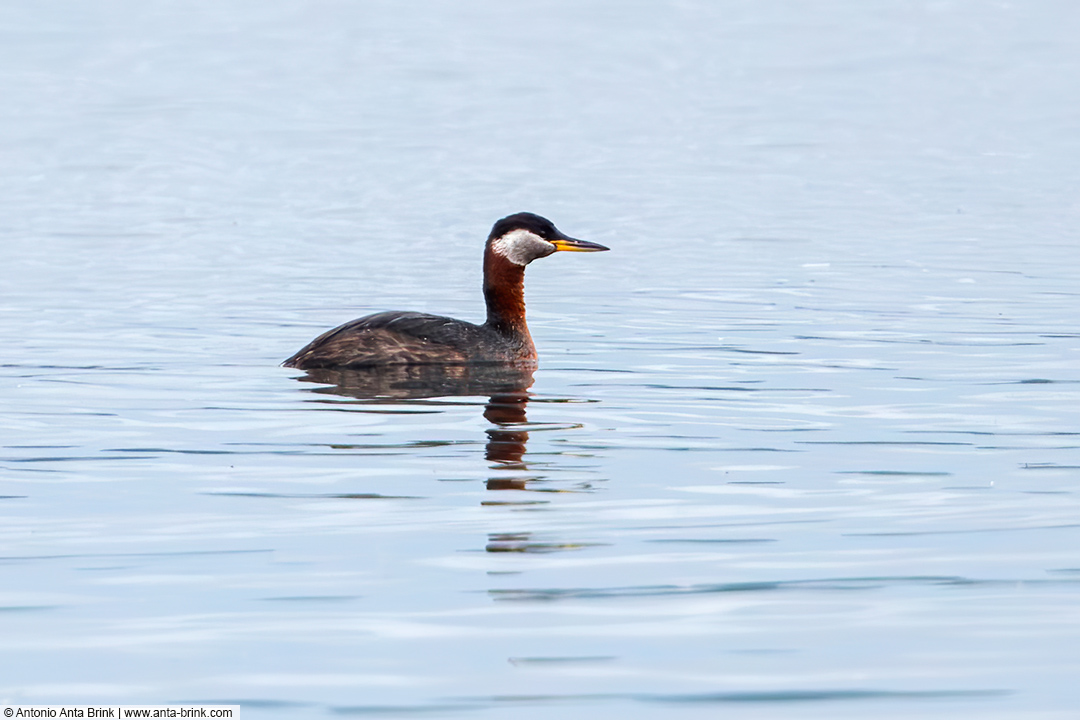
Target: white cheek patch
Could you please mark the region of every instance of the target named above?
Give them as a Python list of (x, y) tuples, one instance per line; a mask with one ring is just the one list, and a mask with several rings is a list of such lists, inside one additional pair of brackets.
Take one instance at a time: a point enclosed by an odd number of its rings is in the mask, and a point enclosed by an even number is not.
[(547, 255), (554, 251), (554, 246), (537, 235), (524, 229), (519, 229), (508, 233), (494, 240), (492, 244), (492, 250), (515, 264), (524, 266), (533, 260)]

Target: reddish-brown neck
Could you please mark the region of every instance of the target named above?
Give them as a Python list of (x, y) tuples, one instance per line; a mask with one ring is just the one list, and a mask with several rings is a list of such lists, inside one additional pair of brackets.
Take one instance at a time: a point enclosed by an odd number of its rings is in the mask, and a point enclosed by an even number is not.
[(516, 264), (487, 248), (484, 257), (484, 285), (483, 290), (487, 308), (487, 324), (504, 333), (529, 337), (525, 313), (524, 290), (524, 266)]

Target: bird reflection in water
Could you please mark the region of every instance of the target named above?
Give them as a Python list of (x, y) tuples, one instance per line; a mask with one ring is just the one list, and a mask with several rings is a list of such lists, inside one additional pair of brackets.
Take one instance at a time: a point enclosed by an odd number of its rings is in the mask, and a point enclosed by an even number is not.
[[(528, 439), (526, 408), (530, 398), (528, 390), (533, 383), (534, 367), (492, 364), (488, 365), (406, 365), (351, 369), (312, 369), (298, 380), (325, 385), (311, 391), (320, 394), (330, 394), (380, 402), (411, 401), (452, 396), (488, 396), (483, 416), (495, 426), (487, 430), (486, 459), (499, 469), (519, 471), (528, 469), (523, 457), (526, 451)], [(498, 477), (487, 480), (488, 490), (525, 490), (529, 477)]]
[[(527, 466), (523, 460), (529, 436), (528, 431), (523, 428), (527, 422), (526, 407), (529, 400), (528, 394), (524, 392), (504, 392), (491, 395), (485, 409), (484, 417), (496, 427), (487, 429), (486, 459), (504, 470), (528, 470)], [(509, 478), (488, 478), (487, 490), (526, 490), (527, 479), (519, 477)]]
[[(342, 370), (319, 369), (307, 371), (299, 380), (321, 385), (310, 392), (354, 398), (363, 402), (383, 405), (399, 402), (403, 404), (422, 403), (427, 400), (457, 396), (487, 396), (483, 415), (493, 426), (487, 430), (485, 457), (492, 469), (507, 474), (487, 479), (487, 490), (530, 490), (529, 483), (542, 483), (546, 477), (532, 473), (524, 458), (529, 437), (526, 409), (531, 397), (528, 391), (533, 383), (533, 368), (498, 365), (472, 366), (394, 366), (364, 369)], [(488, 553), (547, 553), (583, 549), (595, 544), (536, 537), (530, 532), (490, 532), (485, 548)], [(485, 505), (514, 505), (539, 503), (545, 501), (492, 501), (481, 503)]]

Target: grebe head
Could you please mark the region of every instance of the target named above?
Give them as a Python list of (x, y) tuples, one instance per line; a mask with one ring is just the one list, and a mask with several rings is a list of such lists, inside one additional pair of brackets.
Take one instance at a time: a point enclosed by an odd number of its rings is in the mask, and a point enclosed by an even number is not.
[(488, 238), (488, 248), (495, 254), (517, 265), (524, 266), (536, 259), (547, 256), (557, 251), (570, 251), (587, 252), (604, 251), (610, 249), (602, 245), (569, 237), (560, 232), (551, 221), (532, 213), (524, 212), (508, 216), (496, 222)]

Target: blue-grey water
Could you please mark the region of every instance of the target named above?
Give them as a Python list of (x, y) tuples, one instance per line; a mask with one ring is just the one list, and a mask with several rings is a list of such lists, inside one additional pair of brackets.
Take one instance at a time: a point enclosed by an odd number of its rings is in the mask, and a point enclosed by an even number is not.
[[(241, 718), (372, 716), (567, 718), (1073, 718), (1080, 702), (1080, 6), (1067, 0), (618, 2), (595, 0), (355, 2), (61, 0), (0, 6), (0, 703), (239, 704)], [(557, 255), (530, 266), (526, 291), (541, 364), (526, 394), (443, 387), (429, 397), (313, 382), (278, 363), (324, 329), (372, 311), (415, 308), (479, 321), (481, 244), (493, 220), (520, 209), (543, 213), (569, 234), (612, 246), (609, 254)]]

